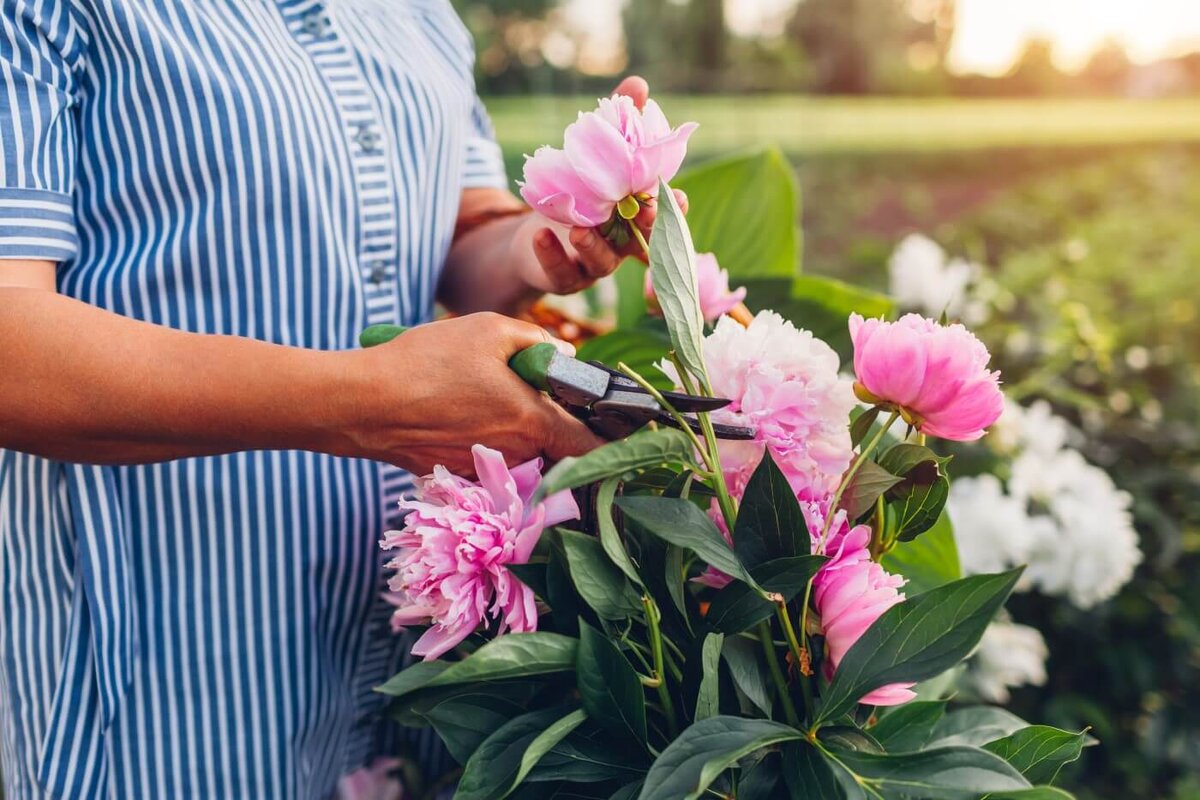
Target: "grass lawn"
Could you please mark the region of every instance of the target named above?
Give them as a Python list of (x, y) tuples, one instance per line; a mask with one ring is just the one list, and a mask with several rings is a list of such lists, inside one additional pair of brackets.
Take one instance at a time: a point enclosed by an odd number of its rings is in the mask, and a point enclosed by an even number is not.
[[(696, 119), (702, 126), (691, 142), (693, 152), (703, 155), (774, 143), (794, 157), (946, 152), (1019, 147), (1074, 147), (1121, 144), (1200, 141), (1200, 102), (1194, 98), (1155, 100), (1109, 99), (925, 99), (903, 98), (818, 98), (795, 95), (731, 96), (678, 96), (658, 97), (673, 123)], [(593, 97), (534, 96), (493, 98), (487, 103), (501, 141), (511, 158), (543, 144), (561, 145), (561, 132), (579, 110), (593, 107)]]

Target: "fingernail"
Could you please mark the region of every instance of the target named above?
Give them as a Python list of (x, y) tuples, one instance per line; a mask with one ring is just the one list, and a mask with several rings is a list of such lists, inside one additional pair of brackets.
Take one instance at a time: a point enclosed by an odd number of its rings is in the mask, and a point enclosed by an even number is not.
[(576, 350), (575, 346), (568, 342), (560, 339), (554, 338), (551, 341), (560, 354), (570, 357), (574, 357), (576, 354)]
[(580, 245), (585, 248), (590, 248), (595, 246), (597, 242), (597, 235), (593, 229), (588, 229)]

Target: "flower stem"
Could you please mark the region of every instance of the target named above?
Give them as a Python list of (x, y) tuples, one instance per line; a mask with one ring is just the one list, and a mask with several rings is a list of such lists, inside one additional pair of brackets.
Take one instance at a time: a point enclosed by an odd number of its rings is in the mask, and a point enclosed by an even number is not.
[(862, 449), (860, 453), (842, 479), (835, 493), (825, 518), (819, 543), (823, 544), (833, 521), (840, 501), (844, 493), (859, 470), (876, 448), (899, 416), (899, 411), (893, 411), (880, 429)]
[[(708, 412), (700, 412), (696, 414), (705, 440), (706, 448), (702, 450), (705, 462), (712, 474), (713, 487), (728, 530), (732, 533), (735, 525), (737, 512), (736, 504), (729, 492), (721, 466), (718, 445), (713, 426)], [(683, 389), (690, 394), (694, 394), (696, 390), (691, 378), (674, 352), (668, 355), (676, 369)]]
[(662, 634), (659, 626), (660, 614), (658, 608), (648, 594), (644, 594), (641, 599), (648, 624), (655, 676), (658, 681), (656, 687), (672, 739), (678, 736), (679, 731), (672, 700), (666, 682), (666, 675), (664, 665)]
[(762, 645), (769, 670), (781, 698), (788, 723), (794, 726), (799, 726), (799, 718), (791, 698), (785, 678), (779, 667), (774, 644), (768, 622), (764, 621), (758, 625), (759, 639)]
[(708, 469), (712, 471), (715, 467), (709, 462), (707, 450), (687, 423), (686, 419), (669, 403), (659, 391), (642, 376), (622, 362), (618, 362), (617, 369), (634, 381), (659, 403), (661, 407), (669, 413), (676, 422), (681, 430), (689, 437), (693, 445), (703, 458)]
[(648, 260), (650, 252), (648, 242), (637, 224), (631, 221), (629, 225), (631, 231), (633, 235), (640, 244)]

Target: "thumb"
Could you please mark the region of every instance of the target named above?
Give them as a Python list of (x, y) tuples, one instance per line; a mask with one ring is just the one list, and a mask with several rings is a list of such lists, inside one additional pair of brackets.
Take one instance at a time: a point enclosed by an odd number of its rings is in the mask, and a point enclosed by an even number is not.
[(543, 328), (535, 324), (497, 315), (487, 315), (495, 318), (496, 331), (498, 335), (498, 342), (502, 350), (501, 355), (506, 359), (520, 351), (532, 346), (543, 343), (552, 343), (561, 354), (574, 357), (576, 351), (572, 344), (554, 337)]

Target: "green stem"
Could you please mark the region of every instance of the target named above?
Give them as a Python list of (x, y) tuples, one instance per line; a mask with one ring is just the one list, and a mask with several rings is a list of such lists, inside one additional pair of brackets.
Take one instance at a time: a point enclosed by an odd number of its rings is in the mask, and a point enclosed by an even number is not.
[(648, 260), (650, 254), (648, 242), (647, 241), (637, 224), (631, 221), (630, 221), (629, 226), (632, 233), (643, 249)]
[[(809, 660), (797, 637), (795, 630), (788, 613), (786, 602), (776, 602), (775, 607), (776, 615), (779, 620), (793, 658), (795, 662), (794, 666), (799, 677), (806, 704), (806, 711), (811, 714), (815, 712), (810, 684), (805, 670)], [(807, 609), (807, 591), (806, 593), (805, 611)], [(811, 579), (808, 584), (811, 588)]]
[(884, 437), (899, 416), (899, 411), (893, 411), (885, 423), (875, 435), (862, 449), (859, 455), (842, 479), (830, 505), (823, 525), (820, 540), (823, 545), (827, 535), (841, 499), (845, 491), (856, 474)]
[(666, 682), (666, 675), (663, 659), (663, 644), (661, 632), (659, 626), (659, 610), (648, 594), (642, 596), (642, 603), (649, 627), (650, 639), (655, 675), (658, 680), (656, 688), (666, 717), (669, 730), (672, 739), (676, 738), (679, 733), (672, 700)]
[(687, 423), (686, 419), (669, 403), (659, 391), (642, 376), (622, 362), (618, 362), (617, 369), (636, 382), (669, 413), (679, 426), (682, 431), (689, 437), (696, 450), (704, 457), (705, 463), (711, 472), (714, 468), (708, 459), (708, 455), (704, 446), (694, 432)]
[(767, 664), (783, 704), (788, 723), (794, 726), (799, 726), (800, 721), (790, 695), (785, 678), (779, 667), (775, 647), (768, 622), (763, 621), (758, 627), (759, 639), (763, 648)]
[[(736, 505), (728, 489), (720, 462), (718, 445), (713, 426), (708, 413), (699, 411), (696, 416), (700, 424), (707, 448), (703, 453), (705, 462), (712, 474), (713, 487), (728, 530), (733, 532), (737, 514)], [(674, 353), (670, 353), (669, 357), (676, 368), (683, 390), (690, 394), (694, 394), (696, 390), (687, 371)]]

